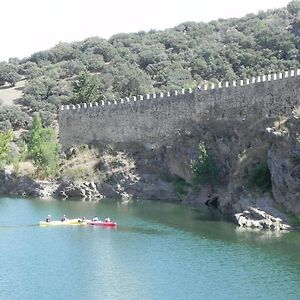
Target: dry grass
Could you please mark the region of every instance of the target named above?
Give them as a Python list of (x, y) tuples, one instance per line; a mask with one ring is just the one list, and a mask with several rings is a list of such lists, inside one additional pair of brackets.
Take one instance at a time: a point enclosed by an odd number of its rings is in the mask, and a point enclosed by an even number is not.
[(34, 176), (36, 172), (36, 168), (31, 161), (23, 161), (18, 164), (18, 170), (17, 172), (19, 176), (27, 176), (32, 177)]

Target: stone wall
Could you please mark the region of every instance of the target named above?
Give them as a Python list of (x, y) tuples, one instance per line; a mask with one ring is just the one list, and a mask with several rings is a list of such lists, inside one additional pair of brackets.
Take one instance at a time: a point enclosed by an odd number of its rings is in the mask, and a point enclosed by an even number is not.
[(62, 106), (59, 115), (59, 137), (64, 149), (77, 145), (97, 142), (104, 143), (129, 142), (140, 142), (151, 147), (163, 144), (181, 129), (195, 122), (204, 122), (211, 119), (220, 120), (251, 120), (268, 117), (275, 117), (291, 115), (293, 110), (300, 104), (300, 70), (260, 76), (245, 80), (205, 85), (194, 90), (185, 90), (164, 94), (156, 94), (129, 98), (91, 104), (70, 105)]

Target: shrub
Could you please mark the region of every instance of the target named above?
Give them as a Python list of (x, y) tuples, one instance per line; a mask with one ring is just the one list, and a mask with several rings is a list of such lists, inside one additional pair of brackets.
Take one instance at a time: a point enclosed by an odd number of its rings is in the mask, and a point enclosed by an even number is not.
[(251, 188), (260, 190), (262, 192), (266, 192), (271, 191), (272, 188), (271, 175), (268, 167), (267, 164), (259, 164), (255, 166), (254, 166), (250, 172), (249, 173), (248, 180), (248, 184)]
[(211, 187), (212, 192), (214, 192), (214, 185), (218, 182), (219, 178), (218, 168), (217, 167), (214, 160), (213, 156), (208, 152), (204, 143), (200, 141), (199, 146), (199, 155), (197, 160), (192, 161), (192, 166), (191, 164), (194, 174), (194, 182), (198, 184), (202, 184), (209, 183)]
[(28, 152), (31, 157), (38, 168), (38, 175), (45, 177), (52, 177), (56, 176), (58, 172), (59, 154), (59, 144), (58, 144), (55, 132), (52, 128), (44, 128), (42, 125), (41, 119), (39, 114), (34, 114), (32, 127), (29, 136), (28, 148)]
[(9, 122), (10, 123), (12, 128), (15, 129), (22, 128), (27, 128), (30, 122), (30, 117), (24, 112), (22, 112), (20, 108), (15, 106), (1, 106), (0, 109), (0, 122), (3, 128), (4, 127), (8, 128), (10, 127), (8, 123)]

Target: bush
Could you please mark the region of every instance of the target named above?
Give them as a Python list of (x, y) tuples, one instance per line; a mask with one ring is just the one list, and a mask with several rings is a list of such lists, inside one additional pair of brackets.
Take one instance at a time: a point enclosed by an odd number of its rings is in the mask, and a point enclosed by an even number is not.
[(267, 164), (260, 164), (255, 166), (254, 166), (252, 170), (249, 173), (248, 180), (248, 184), (251, 188), (260, 190), (262, 192), (267, 192), (271, 191), (272, 188), (271, 175), (268, 167)]
[(218, 182), (219, 178), (219, 172), (213, 157), (207, 150), (205, 145), (202, 141), (199, 144), (199, 155), (197, 160), (192, 161), (191, 166), (194, 173), (194, 182), (197, 184), (203, 184), (207, 183), (210, 184), (212, 192), (214, 192), (214, 187), (217, 182)]
[(28, 148), (28, 152), (30, 156), (33, 160), (35, 164), (38, 168), (38, 175), (41, 175), (43, 177), (53, 177), (58, 174), (59, 154), (59, 146), (54, 130), (50, 128), (44, 128), (42, 125), (41, 119), (39, 114), (35, 114), (33, 118), (33, 122), (29, 137)]
[(1, 106), (0, 109), (0, 123), (5, 130), (5, 127), (9, 129), (11, 124), (11, 126), (14, 130), (20, 128), (27, 128), (30, 122), (30, 117), (24, 112), (22, 112), (20, 108), (15, 106)]

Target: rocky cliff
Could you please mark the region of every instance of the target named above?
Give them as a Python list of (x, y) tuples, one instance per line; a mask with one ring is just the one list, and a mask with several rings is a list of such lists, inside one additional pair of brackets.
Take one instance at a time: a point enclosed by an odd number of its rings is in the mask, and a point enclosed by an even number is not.
[[(83, 197), (89, 199), (100, 199), (104, 197), (128, 199), (149, 199), (174, 202), (193, 205), (204, 204), (210, 204), (223, 214), (231, 216), (253, 207), (261, 209), (274, 216), (288, 222), (288, 213), (300, 217), (300, 143), (299, 139), (300, 122), (296, 113), (293, 117), (286, 119), (264, 119), (248, 121), (212, 120), (192, 124), (184, 130), (178, 131), (172, 142), (155, 149), (149, 149), (138, 143), (125, 143), (105, 145), (100, 144), (69, 149), (66, 153), (62, 164), (61, 175), (57, 182), (48, 184), (2, 174), (1, 181), (1, 194), (9, 194), (47, 196), (52, 194), (59, 197)], [(219, 181), (212, 194), (210, 185), (199, 185), (194, 182), (194, 175), (191, 165), (199, 156), (199, 141), (204, 142), (209, 152), (213, 156), (219, 171)], [(249, 178), (257, 166), (265, 166), (270, 178), (270, 187), (265, 189), (249, 185)]]

